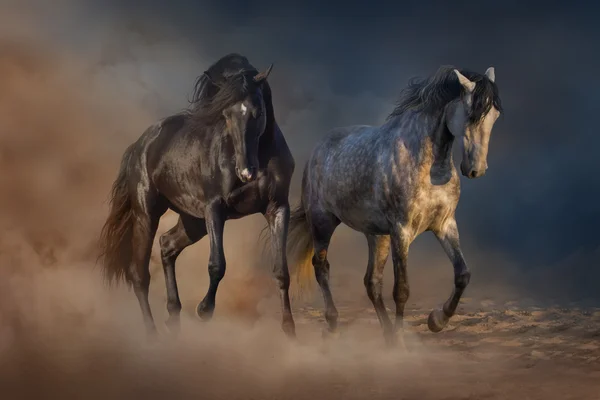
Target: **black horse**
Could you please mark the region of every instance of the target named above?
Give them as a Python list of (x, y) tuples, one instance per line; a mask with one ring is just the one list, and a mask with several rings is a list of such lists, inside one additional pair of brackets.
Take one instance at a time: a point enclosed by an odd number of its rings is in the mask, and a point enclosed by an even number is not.
[(150, 279), (149, 262), (152, 244), (161, 217), (169, 208), (179, 214), (178, 224), (160, 237), (161, 254), (166, 283), (170, 327), (178, 329), (181, 306), (175, 275), (175, 261), (182, 250), (208, 235), (210, 240), (210, 255), (208, 266), (210, 282), (207, 294), (197, 307), (197, 313), (202, 319), (209, 320), (214, 312), (217, 288), (225, 273), (226, 265), (223, 246), (224, 221), (258, 213), (264, 214), (271, 232), (275, 276), (281, 296), (283, 330), (290, 338), (296, 335), (288, 294), (289, 276), (285, 250), (290, 212), (288, 198), (290, 183), (295, 167), (294, 159), (275, 120), (270, 85), (266, 82), (273, 65), (260, 74), (243, 55), (230, 54), (217, 61), (197, 80), (190, 108), (184, 112), (167, 117), (146, 130), (138, 140), (126, 149), (117, 178), (113, 184), (110, 203), (110, 212), (101, 233), (101, 257), (104, 274), (109, 283), (123, 280), (132, 286), (139, 302), (148, 332), (155, 333), (156, 329), (148, 301)]

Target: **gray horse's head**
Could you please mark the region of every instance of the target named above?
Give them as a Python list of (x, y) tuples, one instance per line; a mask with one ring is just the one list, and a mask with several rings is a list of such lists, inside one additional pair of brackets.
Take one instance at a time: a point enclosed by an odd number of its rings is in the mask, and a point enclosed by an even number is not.
[(456, 69), (454, 71), (463, 89), (460, 97), (447, 105), (446, 123), (449, 130), (455, 137), (462, 137), (462, 151), (463, 155), (460, 167), (462, 174), (469, 178), (477, 178), (484, 175), (488, 167), (487, 158), (489, 142), (493, 126), (500, 114), (500, 110), (495, 107), (493, 99), (495, 88), (495, 69), (491, 67), (486, 70), (484, 77), (476, 81), (472, 81)]

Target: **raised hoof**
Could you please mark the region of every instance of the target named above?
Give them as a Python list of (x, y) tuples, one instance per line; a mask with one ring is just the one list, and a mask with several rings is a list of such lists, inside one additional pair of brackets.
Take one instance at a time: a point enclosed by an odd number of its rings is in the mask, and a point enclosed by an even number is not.
[(445, 328), (449, 321), (449, 317), (446, 315), (442, 309), (434, 309), (430, 314), (428, 318), (428, 327), (430, 331), (436, 333), (441, 331)]
[(214, 310), (214, 305), (212, 308), (204, 304), (206, 303), (201, 302), (197, 307), (197, 314), (200, 318), (200, 319), (204, 321), (208, 321), (212, 318)]
[(330, 331), (329, 329), (325, 328), (322, 331), (322, 338), (326, 340), (333, 340), (335, 341), (340, 339), (340, 335), (339, 331)]
[(171, 316), (166, 320), (165, 324), (170, 334), (177, 336), (180, 333), (181, 329), (180, 319), (178, 316), (176, 317)]

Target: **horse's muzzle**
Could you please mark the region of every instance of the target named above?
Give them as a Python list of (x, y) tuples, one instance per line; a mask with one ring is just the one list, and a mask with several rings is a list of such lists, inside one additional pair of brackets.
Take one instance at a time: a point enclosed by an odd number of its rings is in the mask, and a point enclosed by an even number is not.
[(256, 177), (256, 168), (254, 167), (248, 167), (240, 171), (240, 170), (236, 168), (236, 171), (239, 178), (242, 182), (249, 182), (253, 181)]
[(481, 177), (485, 175), (487, 167), (486, 169), (477, 170), (472, 168), (466, 169), (461, 163), (461, 171), (463, 175), (470, 179), (473, 179)]

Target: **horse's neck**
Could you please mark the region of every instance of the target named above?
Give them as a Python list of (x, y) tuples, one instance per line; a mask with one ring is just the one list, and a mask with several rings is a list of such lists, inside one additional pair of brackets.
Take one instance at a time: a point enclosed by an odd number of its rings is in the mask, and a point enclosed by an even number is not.
[(448, 171), (453, 168), (452, 155), (452, 149), (454, 142), (454, 137), (447, 128), (446, 121), (446, 111), (442, 115), (434, 125), (429, 136), (432, 142), (432, 147), (433, 163), (432, 167), (441, 171)]
[(270, 147), (275, 139), (276, 131), (278, 128), (274, 118), (272, 120), (268, 121), (267, 125), (266, 125), (264, 133), (260, 136), (259, 146), (264, 147)]
[(411, 145), (416, 155), (418, 154), (420, 162), (440, 171), (445, 170), (449, 170), (452, 166), (452, 149), (454, 138), (447, 129), (445, 121), (445, 112), (439, 117), (426, 116), (413, 113), (407, 113), (397, 116), (388, 122), (390, 130), (394, 132), (395, 138)]

